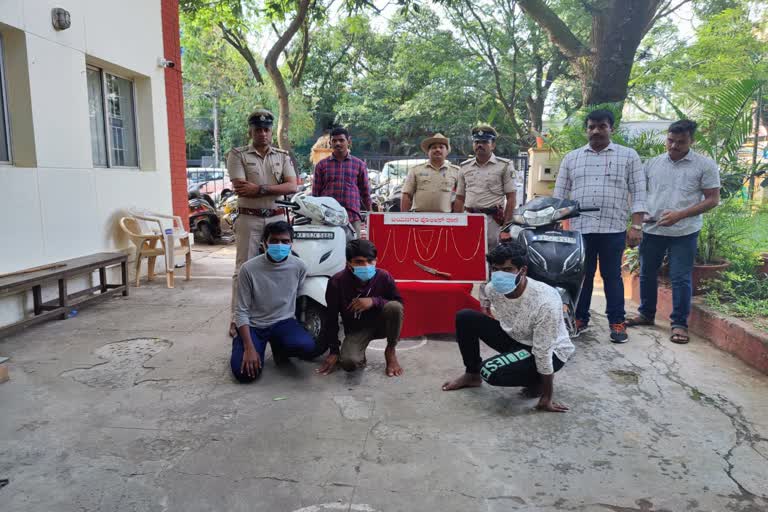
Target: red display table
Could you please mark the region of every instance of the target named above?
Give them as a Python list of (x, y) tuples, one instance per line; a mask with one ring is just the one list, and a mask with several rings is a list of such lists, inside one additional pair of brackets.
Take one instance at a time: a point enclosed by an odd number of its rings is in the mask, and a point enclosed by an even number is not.
[(405, 313), (401, 337), (405, 338), (433, 334), (455, 333), (455, 314), (462, 309), (472, 309), (480, 311), (480, 302), (471, 295), (473, 284), (451, 283), (398, 282), (397, 287), (403, 297)]

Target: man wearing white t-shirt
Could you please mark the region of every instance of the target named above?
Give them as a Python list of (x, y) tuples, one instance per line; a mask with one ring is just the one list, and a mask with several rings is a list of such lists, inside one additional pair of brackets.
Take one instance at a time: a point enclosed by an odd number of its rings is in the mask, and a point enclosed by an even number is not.
[[(566, 412), (568, 407), (553, 401), (554, 374), (561, 369), (575, 349), (569, 338), (562, 314), (562, 303), (558, 292), (548, 285), (526, 277), (528, 261), (526, 247), (515, 241), (509, 241), (495, 247), (487, 257), (492, 270), (490, 283), (485, 286), (484, 311), (490, 311), (490, 315), (472, 310), (461, 310), (456, 317), (456, 336), (466, 370), (463, 375), (442, 385), (445, 391), (481, 386), (483, 379), (493, 386), (524, 387), (524, 394), (529, 397), (541, 397), (536, 409), (553, 412)], [(479, 340), (501, 353), (491, 358), (481, 361)]]

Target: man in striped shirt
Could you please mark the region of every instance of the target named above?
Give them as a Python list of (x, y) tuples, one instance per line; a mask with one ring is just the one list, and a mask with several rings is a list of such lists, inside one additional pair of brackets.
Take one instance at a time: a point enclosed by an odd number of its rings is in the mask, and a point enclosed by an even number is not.
[(364, 161), (351, 155), (349, 151), (351, 137), (346, 129), (339, 127), (330, 131), (330, 141), (333, 152), (330, 156), (320, 161), (315, 167), (312, 188), (312, 196), (319, 196), (333, 197), (347, 210), (350, 221), (359, 238), (362, 218), (360, 212), (362, 207), (366, 210), (370, 210), (371, 200), (367, 168)]
[[(589, 141), (588, 145), (570, 152), (562, 159), (553, 197), (578, 201), (582, 207), (596, 207), (601, 210), (595, 215), (589, 214), (571, 220), (571, 228), (582, 233), (585, 244), (586, 254), (586, 275), (577, 306), (576, 315), (577, 328), (582, 331), (587, 327), (590, 317), (589, 311), (598, 259), (606, 300), (606, 313), (610, 326), (610, 340), (615, 343), (624, 343), (629, 340), (626, 333), (624, 291), (621, 275), (622, 256), (626, 245), (633, 247), (639, 244), (642, 238), (642, 222), (646, 211), (646, 180), (644, 166), (635, 150), (613, 143), (610, 138), (613, 131), (614, 119), (613, 113), (607, 110), (595, 110), (588, 115), (585, 124)], [(631, 228), (627, 231), (628, 209), (632, 216)]]

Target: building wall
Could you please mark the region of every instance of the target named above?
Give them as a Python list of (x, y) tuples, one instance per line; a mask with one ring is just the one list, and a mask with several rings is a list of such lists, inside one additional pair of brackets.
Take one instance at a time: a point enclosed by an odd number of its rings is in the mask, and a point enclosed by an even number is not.
[[(129, 240), (119, 230), (118, 220), (132, 208), (168, 213), (187, 211), (185, 189), (183, 206), (178, 196), (172, 201), (171, 163), (179, 173), (178, 146), (183, 160), (184, 140), (180, 69), (168, 70), (157, 65), (162, 56), (179, 63), (177, 1), (135, 0), (128, 2), (117, 0), (0, 0), (0, 25), (9, 109), (12, 157), (11, 164), (0, 163), (0, 214), (5, 220), (0, 252), (0, 274), (102, 251), (124, 250), (133, 253)], [(92, 163), (86, 64), (93, 65), (134, 81), (140, 159), (138, 168), (97, 168)], [(18, 316), (23, 306), (22, 300), (0, 298), (0, 324)], [(71, 13), (71, 28), (56, 32), (51, 23), (51, 8), (62, 7)], [(178, 194), (183, 183), (176, 177), (173, 190)], [(172, 160), (168, 143), (176, 150)], [(175, 53), (166, 57), (167, 48)]]
[(177, 64), (172, 68), (165, 68), (165, 87), (167, 103), (168, 133), (170, 156), (171, 179), (173, 210), (175, 215), (181, 216), (188, 228), (188, 207), (186, 165), (186, 155), (181, 57), (179, 33), (178, 0), (162, 0), (162, 26), (164, 50), (165, 57)]

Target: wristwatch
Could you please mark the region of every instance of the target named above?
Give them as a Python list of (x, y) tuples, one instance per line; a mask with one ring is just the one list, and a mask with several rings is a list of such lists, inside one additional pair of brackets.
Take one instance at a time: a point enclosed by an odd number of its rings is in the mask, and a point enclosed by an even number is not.
[(642, 225), (634, 224), (633, 225), (632, 223), (631, 228), (639, 231), (642, 231)]

